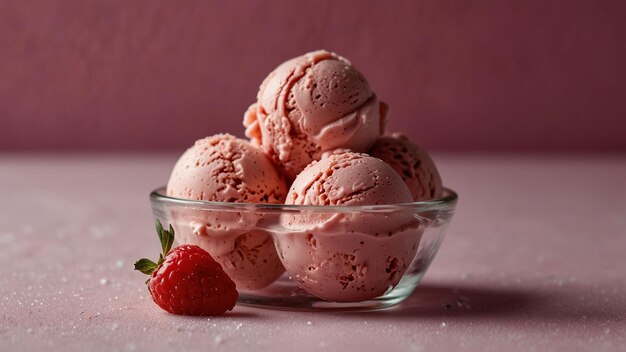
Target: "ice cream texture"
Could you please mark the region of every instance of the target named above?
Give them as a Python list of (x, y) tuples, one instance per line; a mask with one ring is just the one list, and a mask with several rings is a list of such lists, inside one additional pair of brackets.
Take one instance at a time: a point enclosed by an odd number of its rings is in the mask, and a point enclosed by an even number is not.
[[(269, 158), (258, 148), (246, 141), (227, 134), (218, 134), (198, 141), (182, 155), (174, 167), (167, 185), (167, 195), (178, 198), (220, 202), (255, 203), (283, 203), (287, 189), (285, 180), (278, 172)], [(256, 215), (251, 213), (227, 211), (221, 209), (200, 211), (190, 208), (178, 214), (173, 214), (179, 244), (196, 244), (211, 254), (236, 284), (238, 289), (257, 289), (268, 285), (284, 272), (271, 237), (268, 233), (255, 228)]]
[[(388, 106), (380, 101), (363, 75), (346, 59), (332, 52), (318, 50), (291, 59), (276, 67), (261, 84), (255, 101), (244, 114), (246, 141), (224, 133), (199, 140), (180, 157), (173, 170), (167, 186), (167, 196), (186, 199), (219, 202), (219, 206), (187, 206), (170, 215), (180, 243), (197, 244), (209, 252), (236, 283), (238, 289), (257, 291), (271, 284), (285, 271), (302, 289), (317, 297), (334, 302), (360, 302), (380, 297), (397, 285), (412, 264), (430, 220), (416, 215), (411, 205), (390, 207), (385, 206), (436, 199), (443, 195), (442, 181), (434, 162), (426, 152), (401, 134), (383, 136), (387, 119)], [(299, 205), (282, 209), (255, 207), (227, 207), (228, 202)]]
[(421, 201), (439, 198), (443, 195), (442, 179), (433, 161), (426, 151), (413, 143), (406, 136), (396, 133), (389, 136), (383, 136), (379, 138), (369, 152), (371, 156), (381, 159), (393, 168), (402, 178), (406, 183), (413, 196), (413, 201)]
[(281, 167), (288, 178), (292, 180), (310, 163), (321, 158), (322, 153), (337, 148), (349, 149), (356, 152), (364, 152), (368, 150), (383, 131), (387, 106), (379, 101), (363, 75), (346, 59), (332, 52), (321, 50), (308, 53), (285, 62), (272, 71), (262, 83), (259, 90), (256, 103), (250, 106), (244, 115), (244, 125), (246, 129), (246, 136), (263, 149)]
[(277, 236), (279, 255), (287, 271), (304, 290), (318, 297), (332, 301), (361, 301), (380, 296), (397, 284), (415, 256), (422, 232), (418, 222), (409, 214), (398, 213), (385, 215), (359, 212), (332, 212), (332, 206), (354, 206), (392, 204), (413, 202), (411, 194), (401, 177), (389, 166), (379, 159), (363, 154), (348, 152), (329, 155), (310, 165), (296, 178), (287, 196), (286, 204), (330, 206), (328, 212), (303, 212), (283, 215), (282, 225), (291, 231)]

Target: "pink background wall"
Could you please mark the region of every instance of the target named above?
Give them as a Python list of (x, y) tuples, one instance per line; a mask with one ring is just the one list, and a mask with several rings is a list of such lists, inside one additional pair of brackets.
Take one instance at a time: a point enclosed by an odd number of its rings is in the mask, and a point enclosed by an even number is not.
[(391, 105), (390, 130), (404, 131), (425, 147), (442, 150), (626, 151), (626, 1), (561, 0), (549, 1), (271, 1), (95, 1), (75, 0), (19, 1), (0, 0), (0, 149), (120, 149), (181, 148), (191, 144), (194, 139), (224, 131), (242, 136), (241, 117), (265, 75), (283, 60), (313, 49), (326, 48), (346, 56), (365, 74), (380, 97)]

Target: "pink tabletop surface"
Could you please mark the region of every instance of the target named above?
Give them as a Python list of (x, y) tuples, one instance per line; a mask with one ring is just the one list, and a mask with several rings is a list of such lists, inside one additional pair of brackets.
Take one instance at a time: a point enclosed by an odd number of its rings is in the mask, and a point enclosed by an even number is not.
[(481, 351), (626, 350), (626, 156), (580, 156), (435, 155), (446, 184), (460, 193), (458, 208), (439, 255), (415, 293), (404, 303), (392, 309), (365, 313), (296, 312), (264, 310), (237, 305), (233, 312), (222, 317), (204, 318), (173, 316), (162, 311), (150, 301), (142, 275), (132, 270), (133, 260), (159, 252), (148, 201), (149, 190), (165, 183), (176, 156), (172, 154), (96, 155), (91, 154), (37, 155), (0, 154), (0, 351), (26, 350), (189, 351), (337, 350), (348, 351), (441, 351), (458, 350)]

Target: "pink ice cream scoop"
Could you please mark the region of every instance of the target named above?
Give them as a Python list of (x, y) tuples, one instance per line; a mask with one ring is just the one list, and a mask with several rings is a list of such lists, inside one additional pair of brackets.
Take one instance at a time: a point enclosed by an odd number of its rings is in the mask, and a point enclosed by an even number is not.
[[(269, 158), (258, 148), (246, 141), (227, 134), (220, 134), (197, 141), (182, 155), (174, 167), (167, 186), (167, 195), (179, 198), (220, 202), (257, 203), (283, 203), (287, 189), (285, 180), (278, 172)], [(284, 269), (277, 255), (273, 241), (268, 233), (255, 228), (258, 214), (217, 209), (213, 211), (196, 209), (190, 207), (176, 214), (172, 214), (179, 244), (188, 243), (198, 245), (209, 252), (235, 282), (239, 289), (257, 289), (267, 286), (283, 273)]]
[(321, 50), (309, 53), (287, 61), (276, 68), (262, 83), (259, 90), (256, 103), (250, 106), (244, 116), (244, 124), (247, 136), (256, 144), (260, 145), (273, 160), (282, 167), (287, 177), (291, 180), (312, 161), (320, 159), (322, 153), (338, 148), (349, 149), (356, 152), (366, 152), (383, 131), (387, 106), (379, 101), (363, 75), (358, 71), (344, 58), (333, 53)]
[(276, 234), (279, 256), (288, 272), (304, 290), (318, 297), (332, 301), (361, 301), (380, 296), (397, 284), (416, 254), (423, 229), (411, 214), (402, 212), (384, 213), (353, 211), (333, 211), (333, 206), (387, 205), (412, 202), (411, 193), (399, 175), (389, 166), (379, 159), (360, 153), (346, 152), (328, 155), (310, 165), (296, 178), (286, 198), (286, 204), (328, 206), (328, 209), (302, 210), (298, 213), (286, 214), (281, 218), (281, 223), (288, 233)]
[(414, 201), (421, 201), (440, 198), (443, 192), (442, 180), (438, 171), (434, 163), (425, 150), (414, 144), (404, 135), (395, 133), (390, 136), (383, 136), (379, 138), (369, 152), (370, 155), (382, 160), (391, 166), (402, 178), (406, 183), (412, 194)]

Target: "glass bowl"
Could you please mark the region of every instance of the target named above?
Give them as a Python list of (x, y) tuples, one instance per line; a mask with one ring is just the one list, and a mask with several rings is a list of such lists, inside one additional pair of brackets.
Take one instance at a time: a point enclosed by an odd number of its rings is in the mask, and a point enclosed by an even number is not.
[(180, 199), (167, 196), (164, 186), (153, 191), (150, 196), (154, 216), (166, 226), (170, 224), (175, 228), (177, 245), (185, 243), (196, 244), (209, 251), (237, 284), (240, 304), (276, 309), (301, 310), (356, 310), (385, 308), (400, 303), (412, 293), (425, 273), (437, 252), (453, 215), (458, 196), (453, 190), (445, 188), (443, 197), (437, 200), (391, 205), (359, 206), (312, 206), (215, 202)]

